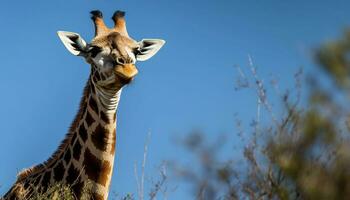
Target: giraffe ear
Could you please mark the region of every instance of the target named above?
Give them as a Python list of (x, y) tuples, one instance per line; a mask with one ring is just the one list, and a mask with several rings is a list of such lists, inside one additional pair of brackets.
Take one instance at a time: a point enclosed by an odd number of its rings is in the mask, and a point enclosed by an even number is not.
[(156, 54), (165, 43), (165, 41), (160, 39), (144, 39), (139, 42), (140, 48), (138, 54), (136, 55), (136, 59), (139, 61), (143, 61), (147, 60)]
[(79, 34), (71, 32), (61, 31), (56, 32), (66, 48), (74, 55), (79, 56), (85, 56), (87, 52), (87, 43), (82, 38)]

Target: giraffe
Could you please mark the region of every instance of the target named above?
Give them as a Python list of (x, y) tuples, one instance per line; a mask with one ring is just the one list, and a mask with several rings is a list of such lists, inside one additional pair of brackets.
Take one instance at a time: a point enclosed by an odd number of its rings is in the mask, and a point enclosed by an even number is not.
[(143, 39), (138, 43), (128, 35), (123, 11), (116, 11), (113, 16), (114, 28), (109, 28), (105, 25), (101, 11), (95, 10), (90, 12), (95, 28), (95, 35), (89, 44), (77, 33), (61, 31), (56, 32), (68, 51), (74, 55), (83, 57), (90, 66), (91, 71), (83, 92), (78, 112), (71, 125), (64, 139), (58, 148), (48, 160), (31, 168), (26, 169), (18, 174), (16, 182), (5, 195), (3, 199), (26, 199), (34, 193), (34, 187), (41, 192), (47, 191), (50, 185), (57, 183), (70, 185), (75, 198), (81, 200), (83, 187), (87, 182), (91, 183), (91, 193), (89, 199), (103, 200), (108, 198), (108, 192), (112, 176), (115, 153), (116, 137), (116, 113), (122, 89), (126, 85), (132, 81), (138, 71), (135, 65), (135, 61), (144, 61), (154, 56), (166, 41), (158, 39)]

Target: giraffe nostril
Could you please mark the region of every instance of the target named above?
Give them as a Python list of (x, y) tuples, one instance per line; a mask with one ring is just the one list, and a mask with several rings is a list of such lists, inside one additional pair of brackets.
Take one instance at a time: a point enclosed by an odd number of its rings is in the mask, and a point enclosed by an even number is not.
[(121, 57), (120, 57), (116, 59), (116, 62), (119, 64), (126, 64), (125, 59)]

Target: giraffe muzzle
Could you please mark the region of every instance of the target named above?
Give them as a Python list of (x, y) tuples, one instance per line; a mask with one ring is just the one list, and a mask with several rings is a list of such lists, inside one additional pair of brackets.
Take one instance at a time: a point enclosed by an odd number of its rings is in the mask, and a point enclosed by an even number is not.
[(114, 70), (118, 77), (119, 76), (121, 78), (129, 80), (127, 79), (133, 79), (131, 78), (135, 77), (138, 72), (138, 71), (135, 65), (133, 64), (126, 64), (122, 65), (117, 65)]

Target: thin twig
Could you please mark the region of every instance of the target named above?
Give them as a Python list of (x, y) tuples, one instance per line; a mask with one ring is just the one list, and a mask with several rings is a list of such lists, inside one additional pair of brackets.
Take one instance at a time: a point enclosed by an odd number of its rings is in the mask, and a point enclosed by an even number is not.
[(137, 187), (137, 191), (139, 198), (140, 200), (142, 196), (141, 195), (141, 191), (139, 179), (137, 167), (137, 163), (135, 161), (134, 166), (134, 174), (136, 181)]
[(137, 165), (137, 164), (135, 161), (134, 168), (134, 174), (136, 181), (137, 187), (137, 191), (139, 199), (140, 200), (144, 200), (144, 189), (145, 171), (146, 164), (148, 149), (148, 145), (150, 140), (151, 134), (151, 133), (149, 130), (147, 138), (145, 142), (144, 147), (143, 159), (141, 169), (141, 180), (139, 180)]
[(263, 82), (258, 76), (256, 70), (256, 68), (253, 63), (252, 59), (250, 55), (248, 55), (249, 66), (254, 79), (257, 87), (258, 98), (259, 98), (261, 103), (262, 103), (270, 115), (272, 120), (276, 126), (277, 128), (279, 125), (279, 124), (275, 115), (272, 109), (272, 107), (269, 103), (267, 99), (266, 93)]

